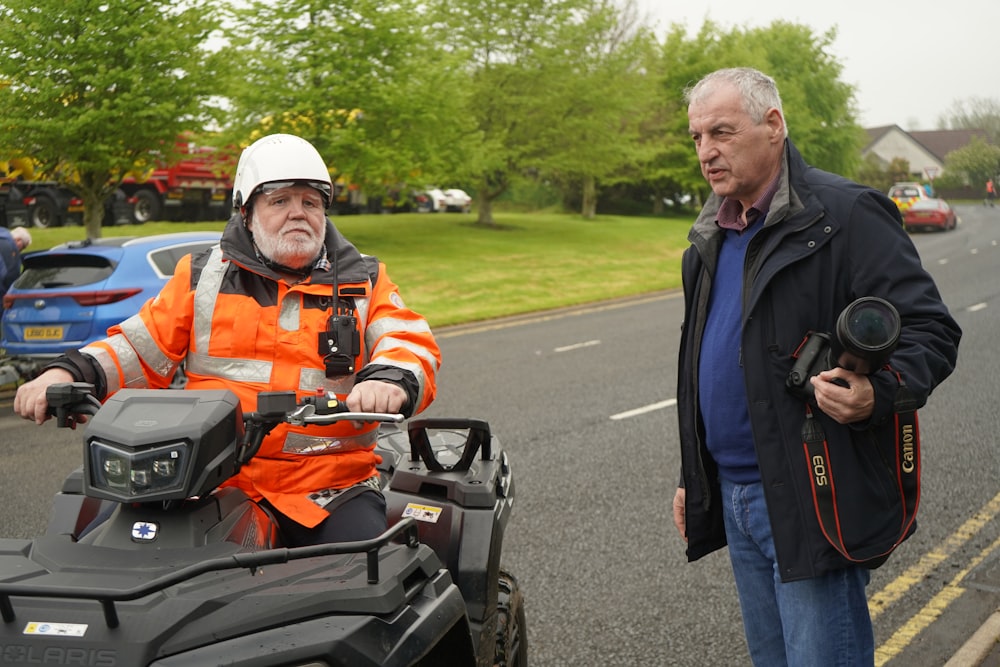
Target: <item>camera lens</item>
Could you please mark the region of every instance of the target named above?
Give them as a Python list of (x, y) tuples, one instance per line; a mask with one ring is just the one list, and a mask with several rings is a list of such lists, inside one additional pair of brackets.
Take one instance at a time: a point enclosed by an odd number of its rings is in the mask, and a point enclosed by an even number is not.
[(871, 368), (875, 368), (884, 364), (898, 342), (900, 331), (899, 315), (894, 306), (885, 300), (875, 297), (863, 297), (851, 303), (838, 317), (836, 334), (838, 340), (845, 350), (856, 356), (869, 362)]

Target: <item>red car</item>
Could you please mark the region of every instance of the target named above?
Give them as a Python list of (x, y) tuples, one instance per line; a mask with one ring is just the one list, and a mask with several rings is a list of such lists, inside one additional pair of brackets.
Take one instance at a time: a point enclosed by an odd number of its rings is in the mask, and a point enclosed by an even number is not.
[(928, 198), (915, 201), (902, 212), (904, 225), (907, 231), (914, 231), (918, 229), (926, 231), (931, 230), (947, 231), (955, 228), (957, 224), (957, 217), (955, 212), (945, 200), (941, 199)]

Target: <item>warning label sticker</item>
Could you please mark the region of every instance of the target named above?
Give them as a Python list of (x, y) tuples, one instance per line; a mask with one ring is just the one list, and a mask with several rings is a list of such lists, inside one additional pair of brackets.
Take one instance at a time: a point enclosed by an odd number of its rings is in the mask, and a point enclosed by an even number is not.
[(28, 622), (24, 629), (23, 634), (28, 635), (42, 635), (59, 636), (82, 637), (85, 635), (88, 626), (84, 624), (60, 623), (34, 622)]
[(440, 517), (443, 508), (412, 503), (408, 503), (402, 514), (403, 517), (411, 517), (416, 520), (431, 523), (436, 523)]

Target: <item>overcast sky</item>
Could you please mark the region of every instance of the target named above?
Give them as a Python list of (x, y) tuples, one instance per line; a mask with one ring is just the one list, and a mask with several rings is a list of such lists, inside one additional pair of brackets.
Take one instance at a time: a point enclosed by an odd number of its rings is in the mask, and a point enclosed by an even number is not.
[(674, 23), (682, 24), (694, 35), (708, 18), (725, 29), (766, 26), (779, 19), (809, 26), (817, 36), (836, 26), (838, 32), (830, 52), (843, 66), (842, 80), (855, 86), (859, 120), (864, 128), (896, 124), (908, 131), (936, 129), (938, 118), (949, 111), (955, 101), (981, 97), (1000, 101), (1000, 0), (909, 0), (889, 3), (884, 0), (665, 0), (635, 0), (640, 11), (663, 30)]

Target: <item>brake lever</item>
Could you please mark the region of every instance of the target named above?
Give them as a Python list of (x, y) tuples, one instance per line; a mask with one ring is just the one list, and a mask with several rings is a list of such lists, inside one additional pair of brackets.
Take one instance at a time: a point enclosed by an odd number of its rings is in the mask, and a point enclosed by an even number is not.
[(392, 423), (402, 423), (406, 419), (404, 415), (397, 413), (361, 412), (351, 412), (345, 411), (329, 414), (317, 414), (306, 417), (302, 422), (312, 424), (329, 424), (341, 421), (371, 422)]
[(316, 411), (315, 405), (311, 404), (305, 404), (300, 406), (295, 410), (288, 414), (285, 421), (290, 424), (298, 426), (304, 425), (310, 417), (314, 415)]

